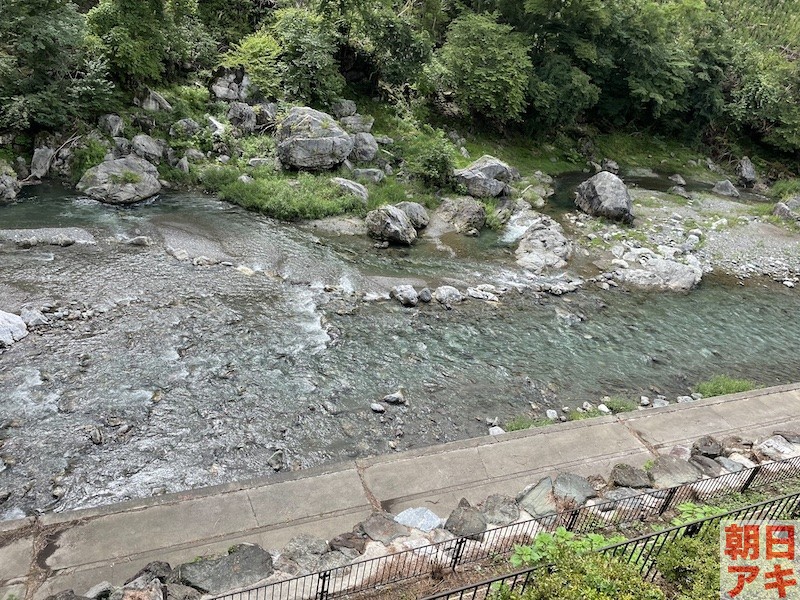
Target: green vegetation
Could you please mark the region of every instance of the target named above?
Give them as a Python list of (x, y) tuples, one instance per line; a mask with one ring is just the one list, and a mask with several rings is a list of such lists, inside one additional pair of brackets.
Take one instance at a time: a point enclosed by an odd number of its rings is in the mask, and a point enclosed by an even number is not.
[(756, 388), (756, 384), (749, 380), (741, 379), (737, 379), (724, 375), (718, 375), (707, 381), (702, 382), (697, 385), (696, 391), (706, 397), (723, 395), (749, 391)]
[(141, 175), (135, 172), (131, 171), (125, 171), (119, 176), (112, 175), (111, 178), (112, 183), (121, 184), (135, 184), (141, 182)]
[(535, 418), (525, 415), (521, 415), (512, 419), (504, 424), (504, 429), (507, 431), (516, 431), (528, 429), (535, 427), (541, 427), (549, 425), (554, 422), (544, 417)]
[(671, 543), (658, 557), (656, 563), (660, 573), (676, 600), (717, 600), (720, 596), (720, 572), (719, 527), (707, 527), (699, 536), (683, 536)]
[(71, 166), (71, 174), (73, 182), (77, 182), (88, 169), (100, 163), (107, 152), (107, 148), (99, 141), (95, 139), (88, 138), (83, 145), (74, 151)]
[(776, 181), (771, 190), (771, 196), (777, 200), (783, 200), (791, 197), (800, 195), (800, 179), (790, 179), (786, 180)]
[(604, 401), (604, 404), (614, 413), (631, 412), (636, 410), (638, 406), (635, 402), (622, 398), (616, 397), (612, 397)]

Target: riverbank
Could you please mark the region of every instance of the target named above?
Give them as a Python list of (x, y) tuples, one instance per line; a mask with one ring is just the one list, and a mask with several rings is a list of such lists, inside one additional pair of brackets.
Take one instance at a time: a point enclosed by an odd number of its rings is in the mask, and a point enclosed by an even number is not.
[[(0, 583), (3, 599), (10, 594), (29, 600), (38, 600), (66, 588), (81, 593), (103, 579), (119, 585), (151, 560), (163, 560), (176, 564), (225, 550), (237, 542), (255, 542), (266, 548), (280, 547), (297, 534), (308, 533), (327, 539), (346, 530), (378, 508), (396, 513), (408, 507), (424, 506), (445, 518), (462, 496), (474, 503), (493, 493), (513, 495), (543, 476), (567, 471), (585, 475), (608, 471), (617, 461), (639, 466), (675, 445), (693, 441), (703, 435), (769, 437), (775, 429), (790, 430), (800, 428), (800, 387), (791, 385), (630, 414), (557, 425), (548, 428), (482, 438), (284, 476), (276, 480), (258, 480), (99, 509), (44, 516), (4, 524), (0, 538)], [(588, 436), (594, 441), (590, 449), (584, 442)]]

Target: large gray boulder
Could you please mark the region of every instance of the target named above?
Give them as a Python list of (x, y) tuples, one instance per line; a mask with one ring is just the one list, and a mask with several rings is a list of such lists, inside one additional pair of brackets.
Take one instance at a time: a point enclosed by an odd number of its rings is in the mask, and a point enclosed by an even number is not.
[(513, 498), (499, 494), (495, 494), (489, 496), (481, 506), (481, 510), (487, 522), (499, 525), (507, 525), (516, 521), (520, 515), (520, 511), (516, 502)]
[(405, 201), (395, 204), (395, 207), (403, 211), (408, 217), (415, 229), (419, 230), (425, 228), (429, 222), (429, 216), (426, 209), (419, 203), (408, 201)]
[(24, 320), (19, 316), (11, 313), (0, 311), (0, 348), (7, 347), (29, 335)]
[(755, 167), (749, 157), (745, 156), (739, 162), (737, 166), (737, 173), (740, 184), (746, 187), (752, 187), (757, 183), (758, 177)]
[(257, 115), (253, 108), (244, 102), (232, 102), (229, 107), (227, 113), (227, 118), (234, 127), (246, 134), (251, 133), (255, 130), (257, 123)]
[(366, 187), (361, 184), (345, 178), (336, 177), (331, 179), (331, 182), (338, 186), (344, 192), (357, 197), (365, 203), (368, 201), (369, 193)]
[(456, 536), (481, 541), (487, 528), (487, 523), (485, 518), (481, 511), (474, 507), (470, 506), (466, 500), (462, 499), (457, 508), (451, 512), (445, 524), (444, 528), (452, 533)]
[(621, 463), (614, 466), (611, 472), (610, 478), (615, 486), (625, 488), (645, 488), (650, 487), (650, 481), (646, 471), (624, 463)]
[(331, 106), (331, 111), (337, 119), (355, 115), (357, 111), (357, 106), (355, 102), (351, 100), (341, 99), (334, 102)]
[(211, 84), (211, 92), (217, 100), (240, 101), (245, 102), (249, 96), (250, 82), (249, 78), (242, 69), (237, 69), (233, 70), (224, 70)]
[(354, 115), (342, 117), (339, 122), (344, 129), (353, 134), (362, 133), (370, 133), (374, 122), (374, 118), (370, 116), (366, 116), (358, 114), (354, 114)]
[(458, 232), (465, 233), (475, 230), (479, 231), (483, 228), (486, 218), (486, 212), (483, 204), (472, 198), (448, 198), (443, 201), (437, 211), (438, 215), (445, 221), (453, 225)]
[(731, 197), (740, 197), (740, 193), (735, 187), (729, 180), (722, 180), (715, 183), (712, 189), (713, 192), (720, 195)]
[(77, 189), (94, 199), (109, 204), (122, 205), (136, 203), (159, 193), (161, 188), (156, 167), (144, 159), (132, 155), (123, 158), (106, 161), (97, 166), (90, 169), (85, 173), (77, 185)]
[(247, 544), (240, 544), (233, 547), (226, 556), (213, 559), (202, 559), (181, 565), (176, 568), (174, 574), (175, 578), (182, 583), (209, 594), (218, 595), (228, 591), (249, 587), (270, 576), (274, 571), (271, 555), (259, 546)]
[(124, 130), (124, 122), (120, 116), (116, 114), (104, 114), (98, 118), (98, 128), (104, 133), (112, 137), (117, 137), (121, 136)]
[(349, 156), (350, 160), (359, 163), (365, 163), (374, 160), (378, 151), (378, 144), (374, 137), (371, 133), (357, 133), (353, 136), (354, 146), (352, 151)]
[(628, 223), (633, 223), (632, 200), (627, 188), (622, 180), (611, 172), (601, 171), (577, 187), (575, 203), (580, 209), (590, 215), (603, 217)]
[(696, 481), (702, 478), (702, 474), (700, 470), (686, 461), (672, 456), (660, 456), (655, 461), (653, 467), (649, 470), (649, 475), (654, 487), (661, 488), (673, 487)]
[(652, 258), (641, 268), (635, 268), (621, 269), (615, 273), (615, 279), (630, 286), (661, 291), (686, 292), (697, 286), (702, 278), (702, 270), (697, 266), (680, 263), (676, 261), (662, 258)]
[(164, 154), (164, 144), (162, 140), (158, 140), (146, 134), (139, 134), (134, 137), (131, 142), (133, 152), (140, 157), (154, 164), (159, 164)]
[(55, 149), (48, 147), (41, 147), (34, 150), (34, 153), (32, 158), (30, 172), (32, 178), (41, 179), (45, 177), (49, 171), (50, 165), (55, 154)]
[(394, 206), (387, 205), (369, 212), (364, 220), (370, 236), (380, 240), (406, 245), (411, 245), (417, 238), (416, 230), (405, 212)]
[(354, 141), (336, 122), (330, 115), (307, 107), (295, 107), (279, 125), (277, 155), (283, 165), (290, 168), (316, 170), (330, 169), (339, 165), (346, 159), (353, 149)]
[(545, 477), (537, 483), (526, 487), (517, 497), (517, 502), (522, 509), (535, 518), (556, 514), (557, 508), (555, 497), (553, 493), (553, 483), (551, 477)]
[(553, 492), (556, 497), (564, 499), (575, 504), (575, 506), (581, 506), (590, 498), (595, 498), (597, 494), (593, 487), (587, 479), (579, 475), (570, 473), (561, 473), (557, 477), (553, 485)]
[(538, 215), (537, 219), (530, 225), (523, 235), (515, 252), (517, 264), (535, 273), (539, 274), (548, 269), (559, 269), (565, 267), (572, 253), (572, 244), (566, 237), (560, 224), (551, 218), (543, 215)]
[(0, 169), (0, 201), (10, 201), (15, 199), (21, 188), (21, 186), (15, 174), (11, 173), (4, 173)]
[(502, 161), (489, 155), (484, 155), (465, 168), (453, 171), (456, 181), (464, 185), (471, 196), (480, 198), (487, 197), (495, 197), (506, 192), (508, 183), (520, 177), (518, 171)]

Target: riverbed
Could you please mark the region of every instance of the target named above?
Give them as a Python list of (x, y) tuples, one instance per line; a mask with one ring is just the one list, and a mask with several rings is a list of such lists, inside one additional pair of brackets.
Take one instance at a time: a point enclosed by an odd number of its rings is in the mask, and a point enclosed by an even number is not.
[[(0, 229), (79, 227), (92, 234), (95, 244), (21, 246), (11, 242), (0, 243), (0, 309), (18, 313), (22, 307), (43, 309), (49, 322), (0, 355), (0, 520), (47, 510), (61, 511), (182, 490), (487, 434), (489, 422), (599, 401), (604, 396), (681, 395), (702, 380), (723, 372), (767, 385), (799, 380), (800, 364), (794, 357), (800, 337), (800, 295), (781, 285), (759, 280), (746, 285), (711, 276), (689, 294), (605, 291), (592, 287), (559, 297), (532, 292), (509, 247), (495, 234), (446, 238), (447, 250), (424, 239), (410, 249), (376, 249), (368, 238), (326, 234), (310, 226), (281, 224), (197, 193), (169, 193), (133, 209), (104, 206), (58, 187), (29, 187), (17, 203), (0, 207)], [(449, 309), (435, 303), (410, 309), (382, 297), (398, 282), (422, 286), (491, 284), (504, 291), (499, 302), (469, 301)], [(374, 414), (370, 404), (402, 387), (409, 404)]]

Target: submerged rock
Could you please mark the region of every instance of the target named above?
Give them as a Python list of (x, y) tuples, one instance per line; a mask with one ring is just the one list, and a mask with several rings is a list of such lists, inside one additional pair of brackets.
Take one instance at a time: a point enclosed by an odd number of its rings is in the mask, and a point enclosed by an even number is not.
[(579, 185), (576, 191), (575, 203), (580, 209), (590, 215), (603, 217), (628, 223), (633, 223), (632, 200), (627, 188), (622, 180), (611, 172), (601, 171), (591, 178)]
[(97, 166), (90, 169), (85, 173), (77, 185), (77, 189), (92, 198), (101, 202), (121, 205), (135, 203), (156, 195), (161, 191), (157, 168), (144, 159), (132, 155), (123, 158), (106, 161)]

